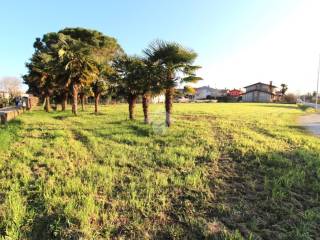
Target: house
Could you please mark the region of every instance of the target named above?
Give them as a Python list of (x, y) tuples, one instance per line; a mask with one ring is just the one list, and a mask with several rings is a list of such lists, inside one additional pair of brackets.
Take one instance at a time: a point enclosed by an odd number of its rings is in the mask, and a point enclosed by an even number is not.
[(210, 86), (205, 86), (197, 88), (196, 89), (196, 93), (194, 97), (195, 100), (197, 100), (211, 98), (216, 98), (224, 96), (228, 95), (227, 94), (227, 90), (225, 89), (218, 89), (210, 88)]
[(229, 90), (228, 92), (228, 96), (230, 96), (236, 98), (242, 96), (243, 92), (242, 91), (237, 89), (232, 89), (234, 90)]
[(280, 91), (276, 91), (275, 94), (274, 100), (278, 102), (284, 101), (283, 100), (284, 98), (284, 94)]
[(242, 99), (245, 102), (273, 102), (275, 99), (275, 91), (277, 87), (272, 84), (272, 82), (269, 83), (271, 84), (267, 84), (259, 82), (245, 87), (246, 91)]
[(160, 94), (160, 95), (155, 96), (151, 98), (151, 103), (164, 103), (165, 101), (165, 95), (164, 94)]

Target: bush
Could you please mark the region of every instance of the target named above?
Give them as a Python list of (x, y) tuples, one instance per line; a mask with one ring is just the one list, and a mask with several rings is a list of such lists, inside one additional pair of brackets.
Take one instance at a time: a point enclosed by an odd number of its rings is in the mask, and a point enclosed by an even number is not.
[(298, 99), (296, 95), (294, 94), (287, 94), (289, 95), (285, 95), (284, 98), (284, 102), (290, 104), (295, 104), (297, 103), (297, 99)]

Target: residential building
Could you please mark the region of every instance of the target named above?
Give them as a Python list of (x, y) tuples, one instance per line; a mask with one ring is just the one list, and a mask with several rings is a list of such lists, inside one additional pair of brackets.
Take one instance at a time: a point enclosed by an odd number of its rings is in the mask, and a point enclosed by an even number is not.
[(238, 97), (242, 96), (243, 92), (242, 91), (237, 89), (232, 89), (234, 90), (229, 90), (228, 93), (229, 96), (237, 98)]
[(272, 84), (272, 82), (269, 83), (271, 84), (267, 84), (259, 82), (245, 87), (246, 91), (242, 99), (245, 102), (273, 102), (275, 99), (275, 91), (277, 87)]
[(164, 103), (165, 101), (165, 95), (164, 94), (160, 94), (160, 95), (155, 96), (151, 98), (151, 103)]
[(209, 86), (205, 86), (197, 88), (196, 89), (196, 93), (194, 99), (197, 100), (211, 98), (215, 98), (222, 97), (227, 95), (227, 90), (225, 89), (216, 89), (212, 88)]

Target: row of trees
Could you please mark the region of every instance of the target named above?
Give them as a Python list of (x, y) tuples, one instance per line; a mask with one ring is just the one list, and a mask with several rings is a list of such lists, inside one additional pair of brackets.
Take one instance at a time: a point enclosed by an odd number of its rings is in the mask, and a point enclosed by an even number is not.
[(50, 99), (55, 98), (61, 103), (64, 112), (69, 94), (73, 97), (72, 111), (76, 116), (78, 109), (78, 96), (82, 104), (86, 96), (95, 95), (95, 112), (98, 112), (98, 105), (100, 96), (107, 93), (126, 98), (129, 105), (129, 118), (134, 120), (134, 109), (138, 96), (142, 97), (143, 110), (146, 124), (150, 122), (148, 111), (150, 98), (152, 95), (165, 94), (166, 125), (170, 127), (173, 97), (176, 86), (181, 83), (195, 82), (201, 79), (194, 74), (199, 67), (192, 64), (198, 55), (191, 50), (187, 49), (176, 43), (161, 41), (156, 41), (143, 51), (143, 57), (126, 55), (121, 47), (114, 38), (107, 36), (97, 31), (80, 28), (67, 28), (55, 33), (45, 34), (42, 39), (37, 38), (34, 44), (35, 51), (27, 65), (28, 73), (23, 76), (24, 81), (29, 87), (29, 92), (44, 99), (46, 112), (50, 110)]

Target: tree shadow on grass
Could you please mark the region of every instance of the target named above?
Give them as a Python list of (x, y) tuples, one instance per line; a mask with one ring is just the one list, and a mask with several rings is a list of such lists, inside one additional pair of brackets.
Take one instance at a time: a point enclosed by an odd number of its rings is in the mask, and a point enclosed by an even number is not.
[(56, 119), (57, 120), (65, 120), (69, 118), (71, 116), (64, 115), (60, 115), (58, 116), (53, 116), (52, 118)]
[(135, 135), (143, 137), (148, 137), (150, 134), (150, 130), (145, 126), (134, 125), (130, 124), (129, 126), (128, 124), (128, 128), (132, 130)]
[(255, 107), (261, 107), (266, 108), (264, 107), (271, 108), (277, 108), (292, 109), (299, 109), (299, 107), (295, 104), (290, 105), (280, 104), (265, 104), (261, 105), (255, 105)]
[[(315, 153), (298, 148), (289, 152), (277, 152), (267, 153), (260, 155), (253, 155), (247, 154), (243, 156), (239, 153), (234, 152), (229, 159), (220, 162), (219, 170), (212, 175), (210, 182), (213, 191), (216, 195), (213, 206), (208, 217), (219, 219), (228, 229), (240, 231), (241, 235), (246, 239), (252, 236), (257, 239), (297, 239), (302, 235), (311, 237), (309, 239), (316, 239), (320, 237), (320, 214), (316, 216), (312, 215), (320, 209), (320, 205), (317, 199), (319, 192), (319, 184), (315, 172), (320, 170), (320, 166), (316, 167), (316, 158)], [(310, 167), (306, 168), (306, 164), (303, 159), (314, 159), (314, 164), (309, 163)], [(311, 218), (304, 214), (310, 212)], [(301, 173), (301, 177), (297, 176)]]
[(55, 213), (49, 214), (43, 213), (45, 214), (39, 214), (33, 221), (31, 230), (27, 236), (31, 239), (66, 239), (70, 239), (75, 240), (84, 238), (83, 234), (76, 229), (73, 229), (70, 224), (66, 217), (62, 214)]

